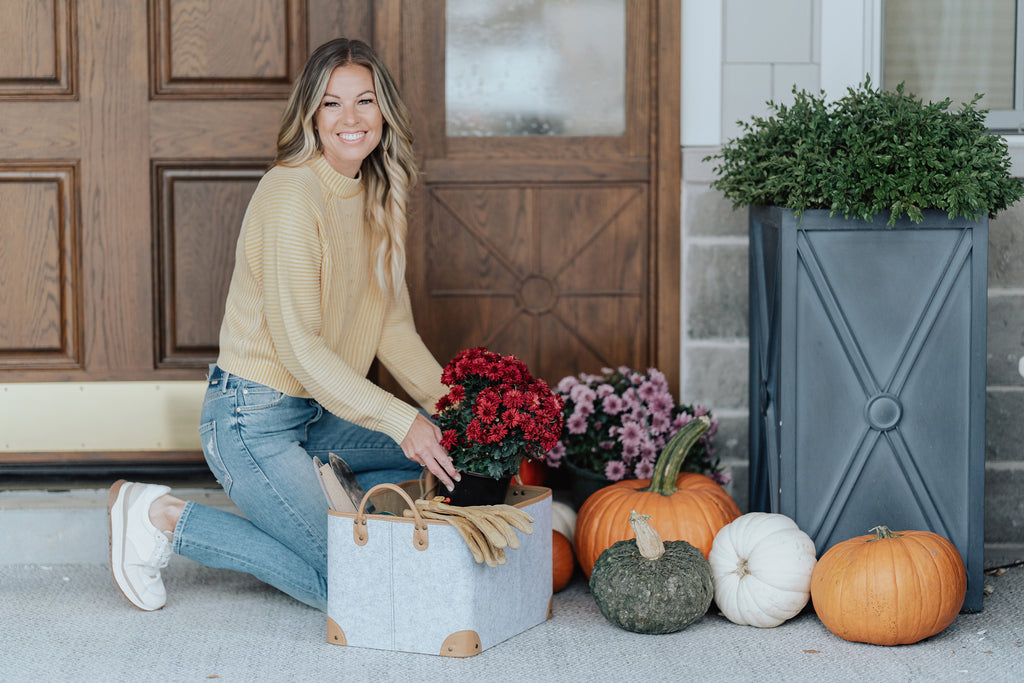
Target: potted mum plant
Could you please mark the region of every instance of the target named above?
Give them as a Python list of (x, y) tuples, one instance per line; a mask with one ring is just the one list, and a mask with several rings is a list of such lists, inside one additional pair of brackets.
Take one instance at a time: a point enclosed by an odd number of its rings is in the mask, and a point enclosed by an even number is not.
[(524, 459), (541, 459), (556, 443), (562, 430), (562, 402), (544, 381), (533, 377), (524, 363), (513, 355), (502, 356), (480, 346), (458, 353), (443, 370), (442, 382), (451, 389), (436, 405), (435, 421), (442, 432), (442, 445), (447, 449), (463, 478), (449, 495), (453, 505), (473, 505), (502, 503), (512, 476), (518, 471)]
[(869, 79), (836, 101), (795, 89), (792, 105), (768, 103), (773, 114), (742, 123), (742, 134), (721, 148), (713, 186), (739, 206), (749, 206), (750, 268), (750, 509), (787, 514), (815, 540), (818, 553), (883, 521), (892, 527), (930, 530), (952, 539), (964, 557), (972, 579), (965, 607), (981, 609), (988, 219), (1022, 197), (1022, 181), (1013, 177), (1006, 142), (986, 130), (978, 95), (955, 110), (949, 100), (925, 103), (898, 86), (893, 92), (873, 88)]
[(672, 436), (695, 417), (708, 414), (711, 426), (691, 450), (680, 470), (706, 474), (722, 484), (729, 482), (729, 475), (722, 472), (711, 442), (719, 424), (703, 406), (678, 405), (673, 398), (664, 375), (655, 368), (644, 373), (625, 367), (607, 368), (600, 374), (583, 374), (562, 378), (555, 390), (564, 402), (563, 415), (565, 423), (561, 439), (547, 454), (546, 463), (555, 469), (564, 463), (570, 469), (574, 502), (579, 506), (594, 491), (615, 481), (630, 478), (651, 478), (658, 455)]

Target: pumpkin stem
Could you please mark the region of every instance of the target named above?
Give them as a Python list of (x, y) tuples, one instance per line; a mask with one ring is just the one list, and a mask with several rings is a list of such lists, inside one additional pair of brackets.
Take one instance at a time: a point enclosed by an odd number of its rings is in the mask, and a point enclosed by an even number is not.
[(658, 457), (655, 466), (650, 485), (644, 490), (659, 493), (663, 495), (670, 496), (677, 490), (676, 483), (680, 470), (689, 452), (699, 439), (710, 427), (710, 420), (705, 414), (687, 423), (670, 439)]
[(868, 539), (868, 542), (899, 537), (903, 535), (892, 532), (887, 526), (877, 526), (869, 530), (877, 535), (874, 539)]
[(659, 534), (649, 523), (650, 515), (646, 514), (639, 514), (633, 509), (630, 514), (629, 522), (634, 532), (638, 549), (642, 556), (650, 560), (655, 560), (661, 557), (665, 551), (664, 544)]

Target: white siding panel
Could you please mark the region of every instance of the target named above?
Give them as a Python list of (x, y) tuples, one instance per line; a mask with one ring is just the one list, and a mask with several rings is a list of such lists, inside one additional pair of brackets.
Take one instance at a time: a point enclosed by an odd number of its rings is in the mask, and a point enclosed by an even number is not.
[(736, 122), (740, 120), (747, 121), (751, 116), (764, 114), (768, 112), (766, 102), (772, 98), (772, 66), (768, 64), (728, 64), (723, 67), (724, 83), (723, 87), (722, 128), (723, 139), (728, 140), (739, 134), (741, 130)]
[(721, 141), (722, 36), (723, 9), (721, 0), (683, 0), (682, 11), (681, 82), (681, 141), (683, 146), (706, 145), (717, 146)]
[(772, 99), (778, 103), (790, 104), (794, 99), (792, 91), (794, 85), (799, 89), (817, 93), (819, 89), (819, 67), (815, 64), (779, 64), (774, 67), (773, 80), (773, 92)]
[(812, 58), (812, 20), (813, 0), (725, 0), (725, 59), (726, 63), (739, 62), (809, 62)]

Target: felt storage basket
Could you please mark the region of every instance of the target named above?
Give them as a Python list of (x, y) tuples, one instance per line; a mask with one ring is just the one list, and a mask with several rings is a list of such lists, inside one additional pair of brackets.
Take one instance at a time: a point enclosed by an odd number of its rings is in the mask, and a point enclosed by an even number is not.
[[(472, 656), (550, 618), (552, 592), (551, 490), (543, 487), (511, 485), (505, 502), (525, 511), (534, 518), (532, 535), (516, 531), (521, 547), (505, 549), (506, 564), (491, 567), (477, 562), (457, 530), (446, 522), (403, 516), (404, 510), (415, 510), (414, 499), (420, 496), (421, 482), (412, 480), (398, 485), (382, 484), (369, 489), (355, 513), (328, 511), (328, 642), (333, 644), (458, 657)], [(363, 509), (372, 497), (375, 514), (366, 514)]]

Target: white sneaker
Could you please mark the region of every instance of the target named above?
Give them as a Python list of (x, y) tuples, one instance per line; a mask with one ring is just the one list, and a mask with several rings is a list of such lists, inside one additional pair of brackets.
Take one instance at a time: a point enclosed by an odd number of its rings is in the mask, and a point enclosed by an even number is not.
[(108, 501), (110, 532), (111, 566), (114, 579), (121, 591), (129, 601), (141, 610), (150, 611), (161, 609), (166, 604), (166, 593), (161, 577), (161, 569), (167, 565), (171, 551), (170, 542), (165, 533), (157, 529), (149, 519), (149, 510), (155, 500), (171, 490), (166, 486), (136, 483), (119, 480), (111, 486)]

